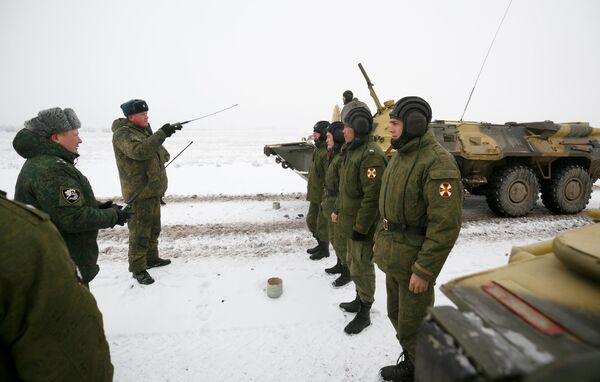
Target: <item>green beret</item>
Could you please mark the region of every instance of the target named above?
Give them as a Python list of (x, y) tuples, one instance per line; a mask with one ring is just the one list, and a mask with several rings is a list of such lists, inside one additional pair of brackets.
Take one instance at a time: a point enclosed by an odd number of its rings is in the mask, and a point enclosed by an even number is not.
[(120, 107), (126, 117), (130, 115), (145, 112), (149, 110), (147, 103), (143, 100), (139, 99), (132, 99), (120, 105)]

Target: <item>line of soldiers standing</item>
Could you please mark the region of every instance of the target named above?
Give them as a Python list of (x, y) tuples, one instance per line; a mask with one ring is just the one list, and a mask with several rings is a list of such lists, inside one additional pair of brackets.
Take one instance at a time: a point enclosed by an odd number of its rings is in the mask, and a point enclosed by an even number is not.
[(308, 250), (313, 261), (329, 256), (329, 241), (333, 244), (337, 258), (336, 265), (324, 271), (331, 274), (339, 273), (340, 277), (333, 282), (333, 287), (340, 287), (351, 281), (355, 283), (356, 295), (353, 301), (340, 303), (340, 309), (357, 314), (343, 329), (347, 334), (357, 334), (370, 325), (370, 311), (374, 301), (375, 287), (374, 262), (386, 275), (387, 306), (388, 314), (403, 350), (396, 364), (384, 367), (379, 371), (384, 380), (413, 381), (417, 332), (429, 308), (434, 302), (434, 283), (459, 234), (461, 224), (463, 193), (459, 170), (453, 157), (438, 143), (428, 127), (432, 117), (430, 105), (420, 97), (405, 97), (397, 101), (389, 115), (393, 153), (389, 163), (386, 155), (372, 139), (373, 118), (367, 105), (354, 98), (351, 91), (343, 93), (344, 107), (341, 113), (342, 122), (319, 121), (315, 124), (313, 136), (316, 146), (309, 171), (307, 199), (310, 203), (306, 224), (319, 245)]
[(146, 269), (171, 264), (170, 260), (158, 256), (158, 237), (160, 233), (160, 200), (167, 188), (165, 165), (170, 155), (162, 145), (166, 138), (182, 128), (181, 124), (166, 124), (153, 133), (148, 122), (148, 106), (144, 100), (134, 99), (120, 105), (125, 117), (113, 121), (113, 144), (124, 200), (132, 203), (126, 208), (110, 201), (102, 203), (96, 200), (90, 182), (75, 166), (79, 153), (81, 122), (72, 108), (53, 108), (40, 111), (37, 116), (25, 122), (25, 128), (17, 132), (12, 146), (26, 161), (19, 174), (15, 189), (15, 201), (8, 200), (5, 193), (0, 191), (0, 319), (0, 381), (21, 380), (112, 381), (113, 373), (108, 344), (104, 334), (102, 316), (88, 286), (99, 271), (97, 238), (99, 230), (129, 223), (129, 271), (141, 285), (155, 282)]

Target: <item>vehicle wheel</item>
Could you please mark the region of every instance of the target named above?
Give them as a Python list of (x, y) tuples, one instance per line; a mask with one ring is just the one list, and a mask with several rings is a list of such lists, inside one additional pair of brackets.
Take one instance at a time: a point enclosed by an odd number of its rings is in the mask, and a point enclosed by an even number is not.
[(517, 165), (515, 166), (502, 168), (495, 171), (490, 178), (489, 183), (489, 188), (486, 200), (488, 205), (493, 212), (500, 216), (507, 217), (514, 217), (525, 216), (534, 206), (538, 198), (539, 184), (536, 174), (530, 168), (523, 165)]
[(542, 193), (542, 201), (548, 210), (554, 213), (574, 214), (583, 210), (588, 203), (591, 196), (592, 186), (591, 178), (586, 170), (583, 166), (575, 164), (571, 164), (558, 167), (551, 179), (543, 181), (541, 189)]

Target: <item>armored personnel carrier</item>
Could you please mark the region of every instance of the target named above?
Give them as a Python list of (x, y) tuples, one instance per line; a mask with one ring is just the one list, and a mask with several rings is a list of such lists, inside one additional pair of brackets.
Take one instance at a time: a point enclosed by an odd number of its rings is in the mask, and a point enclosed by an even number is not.
[[(587, 122), (557, 123), (550, 121), (523, 123), (509, 122), (502, 124), (478, 122), (435, 120), (430, 125), (437, 139), (455, 158), (461, 171), (462, 180), (465, 187), (472, 194), (485, 195), (489, 208), (499, 216), (514, 217), (527, 215), (537, 202), (540, 192), (543, 205), (554, 214), (574, 214), (584, 209), (590, 199), (593, 183), (600, 175), (600, 128), (592, 128)], [(313, 149), (310, 141), (264, 146), (265, 156), (274, 155), (283, 168), (291, 168), (302, 176), (306, 177)], [(363, 67), (359, 64), (377, 108), (374, 120), (373, 139), (391, 156), (390, 135), (388, 128), (389, 117), (394, 101), (390, 100), (381, 104)]]
[(416, 382), (508, 381), (550, 382), (555, 381), (600, 381), (600, 223), (559, 233), (554, 239), (520, 247), (513, 247), (508, 265), (459, 278), (442, 285), (441, 289), (457, 307), (441, 306), (432, 308), (418, 335), (415, 366)]

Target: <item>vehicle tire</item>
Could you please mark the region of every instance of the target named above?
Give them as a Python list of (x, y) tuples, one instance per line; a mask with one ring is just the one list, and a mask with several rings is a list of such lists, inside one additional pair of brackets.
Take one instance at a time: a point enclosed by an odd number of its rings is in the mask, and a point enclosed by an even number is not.
[(500, 168), (493, 173), (489, 180), (489, 188), (486, 199), (488, 205), (491, 210), (499, 216), (508, 217), (517, 217), (527, 215), (534, 206), (537, 200), (539, 191), (539, 183), (536, 174), (529, 167), (522, 165), (514, 165), (516, 166)]
[(591, 196), (592, 186), (591, 178), (586, 170), (583, 166), (576, 164), (569, 164), (558, 167), (554, 172), (551, 179), (543, 181), (541, 189), (542, 195), (542, 201), (545, 207), (553, 213), (562, 214), (574, 214), (583, 210), (588, 203)]

